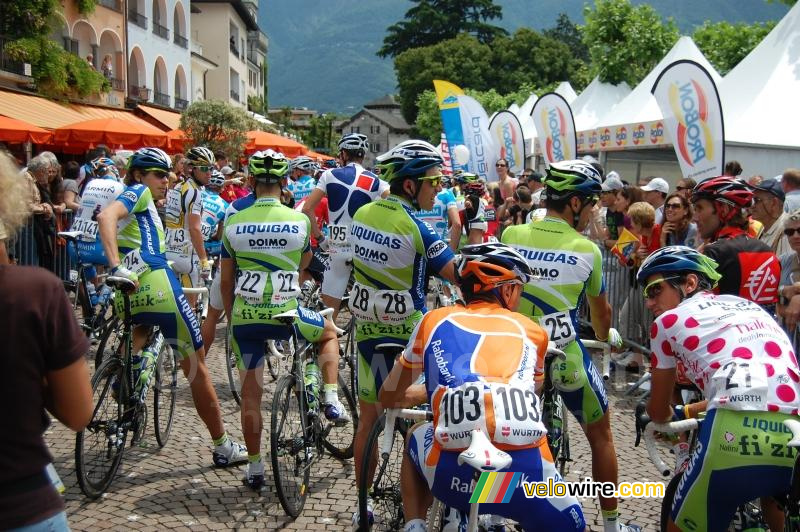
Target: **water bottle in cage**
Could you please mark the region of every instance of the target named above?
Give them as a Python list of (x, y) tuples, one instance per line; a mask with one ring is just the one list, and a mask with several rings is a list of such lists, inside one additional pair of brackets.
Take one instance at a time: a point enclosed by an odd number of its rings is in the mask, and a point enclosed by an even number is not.
[(320, 387), (321, 377), (320, 368), (313, 362), (306, 365), (304, 377), (304, 382), (306, 389), (308, 407), (310, 412), (316, 412), (318, 409), (318, 398)]
[(91, 306), (97, 305), (98, 301), (98, 296), (96, 288), (92, 282), (86, 282), (86, 288), (89, 300)]

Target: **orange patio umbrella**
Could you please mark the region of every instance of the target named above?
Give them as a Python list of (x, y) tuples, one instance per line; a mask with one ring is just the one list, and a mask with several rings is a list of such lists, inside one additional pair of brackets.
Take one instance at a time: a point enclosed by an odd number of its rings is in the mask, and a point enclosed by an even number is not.
[(30, 141), (35, 144), (48, 144), (53, 136), (51, 132), (29, 123), (5, 116), (0, 116), (0, 141), (14, 143), (22, 143)]
[(182, 152), (184, 149), (184, 143), (188, 140), (186, 135), (184, 131), (180, 129), (174, 129), (167, 132), (168, 142), (168, 147), (170, 151), (178, 152)]
[(248, 131), (246, 149), (249, 152), (267, 149), (271, 149), (279, 151), (288, 157), (296, 157), (307, 152), (307, 148), (302, 144), (282, 136), (263, 131)]
[(136, 148), (144, 146), (165, 147), (168, 140), (167, 134), (155, 127), (143, 121), (132, 121), (115, 118), (104, 118), (83, 121), (67, 125), (54, 130), (54, 140), (56, 144), (79, 145), (89, 145), (106, 144), (110, 146), (122, 146), (128, 148)]
[(309, 150), (304, 154), (307, 156), (313, 159), (317, 159), (323, 161), (337, 158), (334, 156), (328, 155), (313, 151), (314, 150)]

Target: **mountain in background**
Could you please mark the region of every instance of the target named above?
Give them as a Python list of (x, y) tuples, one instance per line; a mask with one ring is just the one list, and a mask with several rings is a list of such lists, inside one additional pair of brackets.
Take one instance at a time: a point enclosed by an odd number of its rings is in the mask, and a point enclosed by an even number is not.
[[(270, 108), (288, 106), (305, 107), (323, 112), (337, 112), (352, 116), (366, 102), (397, 91), (392, 59), (382, 59), (376, 56), (389, 26), (400, 20), (412, 4), (406, 0), (260, 0), (259, 25), (269, 38), (269, 104)], [(757, 0), (649, 0), (649, 4), (665, 17), (672, 16), (683, 33), (691, 34), (694, 28), (707, 20), (750, 23), (781, 19), (788, 9), (784, 4)], [(503, 8), (503, 20), (496, 23), (511, 32), (520, 27), (530, 27), (540, 30), (552, 27), (559, 13), (566, 12), (575, 23), (582, 24), (584, 0), (496, 0)], [(645, 2), (634, 0), (634, 5)]]

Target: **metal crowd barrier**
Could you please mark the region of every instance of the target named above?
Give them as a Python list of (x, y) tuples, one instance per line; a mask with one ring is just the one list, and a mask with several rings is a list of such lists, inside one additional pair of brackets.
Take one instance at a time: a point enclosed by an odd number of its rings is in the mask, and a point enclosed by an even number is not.
[[(11, 240), (8, 246), (9, 255), (19, 264), (46, 267), (64, 281), (70, 281), (70, 271), (76, 269), (67, 250), (67, 242), (57, 236), (58, 231), (67, 231), (73, 222), (74, 214), (71, 210), (67, 210), (63, 214), (57, 215), (48, 222), (41, 219), (37, 220), (35, 215), (31, 216), (26, 223)], [(52, 260), (46, 260), (37, 243), (35, 225), (42, 222), (51, 224), (52, 229), (51, 234), (46, 241), (46, 245), (50, 246), (53, 251)]]

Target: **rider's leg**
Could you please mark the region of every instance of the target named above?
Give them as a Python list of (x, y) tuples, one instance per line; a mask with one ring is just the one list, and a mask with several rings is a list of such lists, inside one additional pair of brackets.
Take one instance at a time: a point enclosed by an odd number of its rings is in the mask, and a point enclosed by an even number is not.
[[(370, 432), (383, 411), (380, 403), (369, 402), (359, 399), (359, 421), (354, 440), (354, 462), (355, 466), (356, 486), (360, 485), (360, 480), (362, 475), (361, 466), (365, 449)], [(373, 479), (377, 461), (377, 445), (373, 450), (373, 455), (370, 459), (370, 463), (367, 474), (368, 478)]]
[[(416, 519), (425, 519), (433, 498), (430, 488), (425, 480), (420, 474), (408, 451), (409, 447), (416, 445), (416, 440), (412, 438), (413, 434), (418, 431), (425, 432), (430, 424), (418, 424), (409, 430), (401, 469), (401, 493), (403, 504), (403, 514), (406, 522)], [(425, 460), (421, 455), (420, 460)]]
[(322, 293), (321, 298), (323, 302), (326, 307), (334, 309), (334, 311), (331, 316), (331, 320), (335, 321), (338, 315), (339, 310), (341, 305), (341, 299), (332, 297)]
[(261, 453), (261, 437), (263, 429), (263, 423), (261, 411), (261, 405), (263, 393), (263, 364), (253, 369), (242, 371), (242, 379), (241, 396), (242, 400), (241, 409), (241, 419), (243, 436), (248, 451), (248, 455), (253, 456)]
[(324, 276), (321, 288), (321, 297), (324, 304), (328, 307), (334, 309), (331, 319), (335, 324), (341, 304), (341, 301), (346, 291), (352, 270), (352, 265), (348, 263), (350, 259), (348, 255), (343, 253), (332, 253)]
[(213, 439), (217, 440), (225, 435), (225, 430), (220, 405), (207, 367), (205, 363), (205, 353), (202, 345), (198, 350), (180, 361), (181, 368), (190, 385), (193, 400), (197, 413), (208, 429)]
[[(592, 467), (593, 479), (597, 482), (613, 482), (616, 486), (618, 478), (618, 464), (610, 426), (610, 410), (607, 410), (601, 419), (593, 423), (582, 426), (589, 442), (592, 458)], [(616, 510), (618, 505), (616, 498), (609, 498), (600, 496), (600, 505), (602, 510), (609, 511)]]
[(207, 315), (201, 326), (201, 333), (205, 352), (208, 353), (214, 341), (216, 333), (216, 328), (224, 311), (209, 305)]

